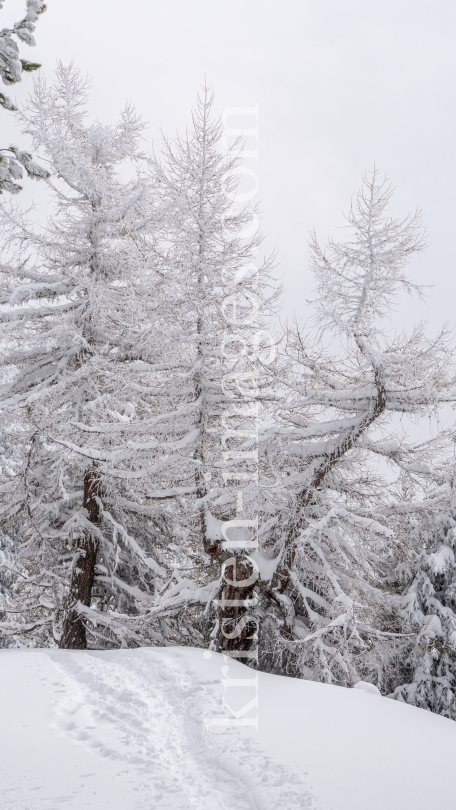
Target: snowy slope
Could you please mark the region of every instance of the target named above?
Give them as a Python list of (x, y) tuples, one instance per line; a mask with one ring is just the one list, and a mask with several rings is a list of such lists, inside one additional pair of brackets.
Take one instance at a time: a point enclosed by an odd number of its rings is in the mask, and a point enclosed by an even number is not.
[[(350, 690), (253, 672), (238, 662), (226, 661), (222, 656), (186, 648), (148, 649), (88, 653), (44, 650), (0, 652), (1, 737), (0, 746), (0, 810), (96, 810), (255, 810), (419, 810), (456, 808), (456, 723), (360, 690)], [(234, 710), (241, 711), (255, 696), (258, 684), (258, 727), (219, 725), (233, 715), (222, 703), (222, 694)], [(224, 691), (226, 679), (252, 679), (250, 685), (236, 683)], [(241, 719), (255, 718), (257, 712), (254, 708)]]

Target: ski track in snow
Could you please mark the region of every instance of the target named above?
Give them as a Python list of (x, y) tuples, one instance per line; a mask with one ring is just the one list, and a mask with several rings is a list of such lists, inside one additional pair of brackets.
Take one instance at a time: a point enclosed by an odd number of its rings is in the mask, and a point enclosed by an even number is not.
[[(279, 806), (289, 810), (310, 810), (316, 807), (307, 785), (293, 772), (267, 755), (242, 727), (218, 728), (214, 733), (206, 728), (203, 720), (226, 714), (221, 707), (219, 695), (206, 683), (151, 655), (116, 659), (87, 653), (62, 655), (53, 663), (67, 687), (55, 705), (54, 726), (78, 744), (86, 747), (97, 757), (116, 760), (125, 765), (125, 773), (132, 784), (131, 802), (110, 806), (113, 810), (190, 810), (276, 810)], [(52, 798), (54, 807), (83, 808), (75, 794)], [(53, 810), (48, 798), (27, 796), (27, 810)], [(100, 807), (100, 794), (96, 806)]]

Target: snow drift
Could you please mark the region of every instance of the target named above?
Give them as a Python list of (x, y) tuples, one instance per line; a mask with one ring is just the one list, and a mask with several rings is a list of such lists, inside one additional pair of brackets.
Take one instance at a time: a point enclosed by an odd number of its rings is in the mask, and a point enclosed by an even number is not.
[(427, 712), (386, 699), (361, 688), (347, 689), (256, 672), (221, 655), (188, 648), (144, 648), (135, 650), (74, 652), (52, 650), (0, 651), (2, 730), (0, 749), (0, 807), (10, 810), (54, 810), (63, 806), (71, 810), (182, 810), (194, 807), (200, 810), (321, 810), (426, 810), (430, 807), (454, 810), (456, 790), (456, 723)]

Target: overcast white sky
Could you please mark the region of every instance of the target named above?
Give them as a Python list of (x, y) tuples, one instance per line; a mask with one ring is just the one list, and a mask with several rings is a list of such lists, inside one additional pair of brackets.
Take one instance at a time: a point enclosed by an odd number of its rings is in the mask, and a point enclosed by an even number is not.
[[(128, 0), (48, 0), (48, 9), (37, 26), (35, 50), (22, 47), (21, 56), (41, 62), (50, 79), (57, 59), (72, 61), (93, 77), (92, 110), (97, 119), (112, 123), (124, 102), (130, 98), (149, 123), (148, 139), (158, 143), (160, 126), (169, 134), (185, 127), (199, 84), (206, 78), (216, 92), (216, 110), (259, 103), (260, 193), (268, 247), (277, 246), (286, 290), (285, 308), (288, 315), (294, 308), (299, 312), (312, 287), (306, 260), (307, 232), (314, 226), (322, 239), (343, 223), (342, 212), (349, 207), (351, 194), (359, 187), (363, 171), (375, 165), (388, 174), (397, 189), (391, 210), (401, 216), (418, 205), (423, 208), (431, 245), (425, 254), (414, 261), (411, 271), (417, 281), (437, 285), (430, 293), (427, 315), (433, 332), (443, 320), (453, 321), (455, 284), (455, 166), (456, 6), (448, 0), (281, 0)], [(6, 0), (1, 16), (2, 26), (22, 17), (23, 0)], [(23, 84), (11, 89), (18, 100), (25, 97), (33, 78), (25, 75)], [(407, 324), (424, 313), (421, 305), (408, 305), (404, 315)], [(6, 114), (2, 113), (3, 138), (11, 136)], [(40, 186), (31, 187), (36, 197)]]

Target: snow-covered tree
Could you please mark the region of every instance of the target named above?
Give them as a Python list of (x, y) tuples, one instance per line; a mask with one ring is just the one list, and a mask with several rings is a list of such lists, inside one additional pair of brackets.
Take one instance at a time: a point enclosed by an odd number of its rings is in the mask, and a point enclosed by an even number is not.
[[(42, 0), (26, 0), (26, 15), (11, 28), (3, 28), (0, 32), (0, 75), (4, 84), (8, 86), (21, 82), (22, 72), (30, 72), (38, 69), (41, 65), (19, 58), (19, 49), (16, 38), (30, 46), (36, 45), (33, 35), (38, 17), (47, 8)], [(12, 145), (6, 148), (0, 146), (0, 194), (5, 190), (11, 193), (18, 193), (22, 188), (17, 182), (23, 175), (24, 167), (28, 177), (37, 179), (49, 177), (49, 172), (34, 162), (30, 154)], [(0, 105), (10, 111), (18, 110), (9, 98), (0, 92)], [(1, 10), (4, 3), (0, 3)]]
[[(256, 448), (243, 451), (245, 440), (241, 422), (249, 421), (245, 411), (256, 415), (255, 404), (263, 395), (258, 354), (262, 350), (258, 336), (276, 293), (270, 277), (271, 259), (254, 263), (262, 238), (252, 225), (256, 215), (248, 206), (242, 209), (232, 204), (239, 181), (239, 143), (225, 153), (221, 148), (222, 130), (220, 122), (211, 118), (212, 94), (204, 87), (193, 115), (193, 126), (186, 136), (165, 144), (162, 161), (155, 164), (161, 207), (166, 213), (155, 231), (155, 259), (162, 281), (157, 291), (155, 327), (162, 346), (162, 363), (149, 397), (158, 419), (154, 434), (157, 444), (150, 452), (156, 466), (157, 489), (169, 494), (180, 530), (180, 539), (194, 555), (194, 567), (187, 577), (176, 576), (162, 595), (162, 604), (192, 601), (204, 604), (206, 617), (219, 590), (222, 567), (237, 555), (238, 568), (247, 575), (246, 551), (227, 551), (221, 524), (233, 518), (255, 521)], [(217, 644), (223, 643), (223, 627), (233, 618), (220, 606)], [(236, 493), (243, 477), (252, 484), (241, 504)], [(149, 339), (156, 343), (158, 338), (150, 332)], [(247, 433), (252, 436), (252, 418)]]
[[(368, 676), (382, 686), (381, 659), (397, 642), (401, 623), (394, 594), (388, 595), (385, 579), (394, 566), (399, 535), (395, 534), (391, 469), (395, 470), (403, 488), (416, 487), (422, 492), (433, 483), (432, 459), (441, 447), (437, 439), (416, 443), (407, 439), (402, 420), (433, 416), (441, 403), (454, 399), (454, 382), (446, 333), (427, 340), (420, 324), (408, 338), (401, 332), (391, 332), (390, 313), (401, 292), (421, 292), (403, 273), (407, 261), (424, 247), (419, 212), (400, 221), (387, 214), (392, 189), (373, 172), (365, 181), (347, 218), (354, 237), (347, 242), (332, 241), (322, 250), (313, 234), (310, 245), (312, 267), (317, 283), (315, 332), (307, 336), (297, 327), (289, 331), (285, 351), (279, 356), (275, 370), (276, 384), (282, 388), (283, 402), (276, 407), (274, 427), (265, 432), (264, 459), (270, 471), (271, 493), (276, 493), (277, 516), (270, 532), (264, 536), (265, 552), (274, 577), (261, 583), (267, 612), (262, 625), (266, 644), (296, 675), (348, 685)], [(391, 471), (385, 475), (385, 462)]]
[(413, 517), (414, 532), (408, 547), (396, 571), (397, 582), (402, 586), (401, 613), (410, 635), (404, 642), (393, 663), (390, 684), (394, 688), (393, 696), (397, 699), (456, 720), (456, 562), (455, 558), (456, 536), (456, 498), (454, 490), (454, 466), (450, 465), (442, 483), (434, 494), (419, 504), (421, 515)]
[(91, 643), (152, 643), (162, 638), (145, 616), (152, 604), (157, 584), (167, 580), (159, 547), (168, 536), (170, 524), (160, 502), (154, 510), (143, 503), (149, 486), (149, 449), (156, 419), (151, 418), (147, 381), (151, 363), (156, 363), (160, 351), (142, 340), (152, 327), (155, 269), (150, 269), (150, 228), (158, 216), (153, 194), (153, 179), (139, 149), (142, 124), (128, 106), (115, 127), (87, 121), (85, 84), (75, 69), (59, 66), (55, 85), (49, 89), (44, 81), (37, 81), (33, 96), (21, 115), (25, 130), (49, 162), (56, 180), (49, 183), (54, 212), (44, 229), (27, 220), (12, 203), (1, 209), (1, 225), (6, 258), (1, 268), (2, 374), (0, 405), (2, 416), (2, 518), (8, 525), (21, 527), (14, 558), (28, 573), (15, 582), (17, 604), (22, 607), (22, 625), (13, 618), (2, 626), (3, 633), (32, 632), (40, 644), (50, 643), (53, 635), (65, 647), (85, 647), (88, 625)]

